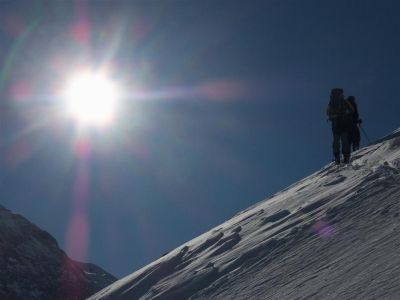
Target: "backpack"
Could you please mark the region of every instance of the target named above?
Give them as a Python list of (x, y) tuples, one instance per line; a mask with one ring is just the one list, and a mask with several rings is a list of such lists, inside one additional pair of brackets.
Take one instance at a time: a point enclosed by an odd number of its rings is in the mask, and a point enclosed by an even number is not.
[(327, 111), (327, 114), (330, 120), (331, 119), (342, 117), (346, 115), (347, 114), (351, 113), (351, 108), (345, 99), (343, 89), (339, 88), (335, 88), (331, 90), (330, 100)]

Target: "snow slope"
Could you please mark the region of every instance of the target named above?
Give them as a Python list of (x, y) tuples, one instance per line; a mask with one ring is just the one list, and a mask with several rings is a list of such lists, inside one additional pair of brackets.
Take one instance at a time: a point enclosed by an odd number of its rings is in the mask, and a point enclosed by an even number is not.
[(118, 281), (94, 295), (90, 299), (293, 299), (400, 299), (400, 129), (380, 141), (355, 153), (352, 166), (338, 167), (331, 164), (270, 198), (238, 214), (228, 221), (171, 252), (136, 272)]
[(52, 299), (84, 299), (115, 281), (116, 278), (100, 268), (92, 264), (82, 263), (71, 260), (59, 247), (55, 239), (48, 233), (42, 230), (18, 214), (14, 214), (0, 205), (0, 299), (15, 300), (20, 299), (41, 300)]

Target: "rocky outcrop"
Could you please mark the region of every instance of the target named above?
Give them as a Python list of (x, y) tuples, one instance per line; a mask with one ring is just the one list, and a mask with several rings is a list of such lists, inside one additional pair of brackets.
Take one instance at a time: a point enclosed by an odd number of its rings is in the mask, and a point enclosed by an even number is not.
[(0, 205), (0, 299), (84, 299), (115, 281), (116, 278), (102, 269), (92, 264), (82, 263), (71, 260), (59, 247), (57, 241), (47, 232), (39, 228), (20, 215), (14, 214)]

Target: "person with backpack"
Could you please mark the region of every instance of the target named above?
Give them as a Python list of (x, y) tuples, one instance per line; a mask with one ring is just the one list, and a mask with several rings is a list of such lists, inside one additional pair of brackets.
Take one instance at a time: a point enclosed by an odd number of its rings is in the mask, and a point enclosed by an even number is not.
[(350, 161), (350, 153), (349, 134), (351, 126), (351, 116), (354, 111), (349, 101), (344, 98), (344, 93), (343, 89), (339, 88), (335, 88), (331, 90), (330, 101), (327, 109), (327, 113), (328, 119), (332, 122), (333, 142), (333, 152), (336, 164), (340, 164), (341, 160), (340, 152), (342, 152), (343, 156), (343, 163), (348, 164)]
[(352, 146), (352, 150), (355, 151), (359, 150), (361, 137), (359, 126), (362, 122), (362, 121), (359, 117), (358, 109), (355, 97), (350, 95), (347, 99), (347, 101), (351, 104), (353, 111), (351, 115), (351, 124), (349, 132), (349, 139), (350, 149)]

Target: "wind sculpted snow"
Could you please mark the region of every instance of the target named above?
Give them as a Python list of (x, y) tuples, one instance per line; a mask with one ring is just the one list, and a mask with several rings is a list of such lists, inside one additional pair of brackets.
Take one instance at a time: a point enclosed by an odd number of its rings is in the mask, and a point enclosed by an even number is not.
[(400, 129), (375, 144), (362, 149), (354, 154), (352, 165), (339, 167), (330, 164), (321, 170), (268, 199), (253, 206), (212, 230), (178, 248), (138, 271), (118, 281), (94, 295), (90, 299), (288, 299), (400, 299), (400, 293), (400, 202)]

